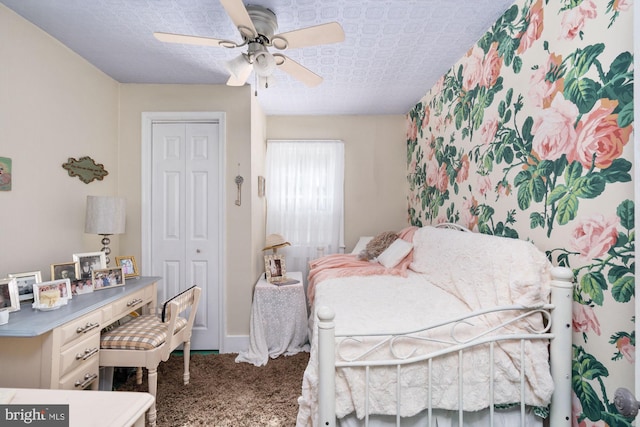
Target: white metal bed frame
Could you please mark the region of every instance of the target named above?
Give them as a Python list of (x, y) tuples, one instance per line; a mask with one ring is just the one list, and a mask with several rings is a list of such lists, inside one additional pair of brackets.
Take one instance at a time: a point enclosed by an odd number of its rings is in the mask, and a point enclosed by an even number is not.
[[(431, 363), (432, 359), (457, 352), (462, 360), (462, 354), (466, 349), (493, 341), (520, 340), (522, 350), (526, 340), (537, 340), (544, 339), (550, 341), (550, 364), (554, 387), (550, 408), (549, 425), (553, 427), (571, 426), (571, 398), (572, 332), (571, 328), (573, 291), (573, 273), (569, 268), (555, 267), (552, 271), (550, 304), (533, 308), (518, 306), (498, 307), (451, 320), (416, 331), (412, 331), (386, 338), (384, 342), (392, 347), (395, 340), (399, 337), (412, 339), (413, 334), (437, 327), (448, 325), (452, 327), (468, 318), (491, 312), (509, 310), (520, 311), (519, 318), (542, 312), (548, 322), (544, 331), (532, 331), (528, 334), (487, 336), (483, 333), (470, 341), (460, 342), (453, 337), (449, 348), (417, 357), (398, 357), (393, 360), (379, 360), (373, 361), (353, 360), (336, 362), (335, 357), (336, 346), (340, 351), (340, 343), (344, 340), (357, 339), (356, 335), (342, 336), (335, 334), (334, 314), (330, 307), (318, 307), (318, 392), (319, 426), (335, 427), (336, 423), (335, 402), (335, 370), (346, 367), (363, 367), (367, 370), (372, 366), (389, 366), (396, 367), (396, 375), (400, 375), (401, 367), (412, 363)], [(521, 425), (524, 425), (525, 403), (520, 403)], [(463, 425), (464, 410), (458, 409), (458, 424)], [(429, 405), (427, 419), (432, 427), (432, 409)], [(521, 374), (521, 397), (524, 391), (524, 374)], [(401, 417), (396, 415), (396, 426), (401, 426)], [(493, 426), (493, 404), (489, 410)], [(460, 409), (463, 396), (461, 392), (458, 398)], [(396, 392), (398, 407), (400, 398), (399, 388)], [(364, 420), (365, 427), (369, 422), (368, 412)], [(489, 344), (490, 352), (493, 348), (493, 344)], [(519, 356), (524, 359), (524, 352)]]

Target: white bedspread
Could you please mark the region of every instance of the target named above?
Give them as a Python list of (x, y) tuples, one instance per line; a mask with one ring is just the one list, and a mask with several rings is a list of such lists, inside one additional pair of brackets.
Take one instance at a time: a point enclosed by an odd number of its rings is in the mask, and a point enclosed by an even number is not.
[[(336, 334), (352, 334), (377, 332), (392, 333), (420, 328), (470, 311), (469, 306), (451, 293), (429, 283), (426, 275), (409, 271), (408, 277), (387, 276), (373, 277), (351, 277), (325, 280), (317, 285), (314, 307), (329, 306), (335, 311)], [(527, 368), (525, 403), (542, 407), (548, 404), (553, 390), (553, 382), (549, 373), (547, 343), (528, 343), (526, 350), (531, 355)], [(464, 370), (464, 409), (471, 412), (489, 406), (489, 358), (479, 352), (465, 352), (463, 364)], [(494, 374), (498, 379), (495, 385), (494, 403), (512, 403), (520, 393), (519, 360), (513, 355), (519, 353), (520, 345), (505, 345), (496, 346), (495, 353)], [(432, 404), (434, 408), (458, 409), (457, 355), (453, 355), (433, 364), (432, 379)], [(364, 416), (364, 377), (361, 369), (347, 369), (336, 376), (336, 415), (340, 417), (355, 411), (358, 417)], [(402, 416), (411, 416), (428, 407), (427, 381), (428, 371), (426, 365), (414, 365), (402, 369)], [(317, 417), (317, 328), (312, 324), (311, 357), (303, 379), (302, 394), (299, 400), (298, 426), (315, 426)], [(396, 414), (395, 397), (396, 381), (395, 368), (376, 368), (371, 375), (369, 412), (377, 414)], [(457, 338), (465, 338), (494, 321), (490, 320), (456, 328)], [(382, 348), (368, 358), (390, 358), (389, 350)], [(400, 342), (397, 348), (408, 353), (414, 343)], [(343, 349), (343, 355), (350, 353), (350, 349)], [(310, 319), (316, 319), (315, 309)]]

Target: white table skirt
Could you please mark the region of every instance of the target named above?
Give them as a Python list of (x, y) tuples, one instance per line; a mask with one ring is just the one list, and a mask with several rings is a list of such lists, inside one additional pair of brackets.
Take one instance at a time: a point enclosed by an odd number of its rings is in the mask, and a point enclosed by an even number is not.
[(239, 354), (235, 362), (248, 362), (260, 367), (267, 364), (269, 358), (275, 358), (281, 355), (291, 355), (304, 351), (309, 351), (306, 301), (303, 281), (301, 272), (288, 272), (286, 277), (300, 281), (295, 284), (278, 286), (268, 283), (262, 276), (255, 285), (250, 324), (250, 343), (248, 350)]

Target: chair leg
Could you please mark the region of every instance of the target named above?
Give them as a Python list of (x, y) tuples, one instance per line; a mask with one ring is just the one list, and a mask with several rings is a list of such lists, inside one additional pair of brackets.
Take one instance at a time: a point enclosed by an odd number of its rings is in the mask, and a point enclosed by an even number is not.
[(150, 427), (156, 427), (156, 420), (157, 416), (155, 399), (157, 395), (157, 366), (148, 369), (148, 380), (149, 392), (154, 398), (154, 403), (150, 408), (148, 412), (148, 420)]
[(189, 384), (190, 378), (189, 363), (190, 365), (190, 339), (189, 341), (185, 341), (183, 344), (183, 353), (184, 365), (183, 382), (185, 385)]
[(136, 383), (137, 385), (141, 385), (143, 380), (143, 368), (141, 367), (137, 367), (136, 370)]

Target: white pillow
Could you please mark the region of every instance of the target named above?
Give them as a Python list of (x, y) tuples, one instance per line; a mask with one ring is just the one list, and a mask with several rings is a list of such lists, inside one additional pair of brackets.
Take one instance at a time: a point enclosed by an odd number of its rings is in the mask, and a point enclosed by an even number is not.
[(354, 248), (351, 253), (357, 255), (365, 249), (368, 242), (373, 239), (373, 236), (364, 236), (359, 238), (359, 240)]
[(410, 253), (413, 248), (413, 244), (409, 242), (402, 239), (398, 238), (386, 249), (377, 257), (377, 261), (381, 264), (386, 268), (392, 268), (396, 266)]

